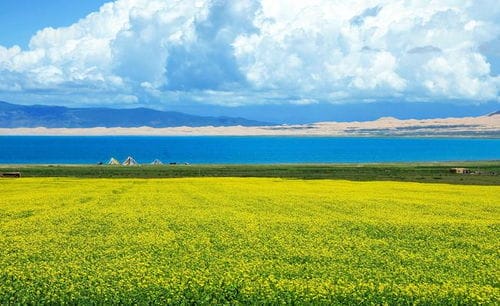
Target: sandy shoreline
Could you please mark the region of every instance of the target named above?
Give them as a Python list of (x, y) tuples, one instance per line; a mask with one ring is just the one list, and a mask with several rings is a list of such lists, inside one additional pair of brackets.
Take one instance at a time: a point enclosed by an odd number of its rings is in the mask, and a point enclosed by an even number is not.
[(491, 116), (414, 120), (401, 120), (394, 118), (381, 118), (375, 121), (359, 122), (320, 122), (312, 124), (296, 125), (264, 126), (250, 127), (238, 126), (216, 127), (211, 126), (199, 127), (177, 127), (161, 128), (143, 127), (123, 128), (119, 127), (107, 128), (103, 127), (87, 128), (47, 128), (43, 127), (33, 128), (0, 128), (0, 136), (17, 135), (75, 136), (123, 136), (127, 135), (146, 136), (424, 136), (440, 136), (463, 137), (471, 136), (494, 137), (500, 137), (500, 115)]

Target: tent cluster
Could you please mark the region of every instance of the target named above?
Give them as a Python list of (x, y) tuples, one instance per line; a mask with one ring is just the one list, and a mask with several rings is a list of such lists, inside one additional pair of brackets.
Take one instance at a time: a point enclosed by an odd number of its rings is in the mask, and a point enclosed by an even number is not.
[[(111, 158), (107, 164), (110, 165), (115, 165), (132, 166), (136, 166), (140, 165), (133, 157), (129, 156), (121, 163), (116, 159), (113, 157)], [(160, 165), (164, 164), (158, 159), (156, 159), (150, 164), (155, 165)]]

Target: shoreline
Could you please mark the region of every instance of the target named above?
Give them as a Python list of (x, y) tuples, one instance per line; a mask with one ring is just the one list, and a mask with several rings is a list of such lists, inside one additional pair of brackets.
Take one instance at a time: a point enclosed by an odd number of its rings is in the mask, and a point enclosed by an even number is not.
[(379, 134), (365, 135), (332, 135), (328, 134), (320, 135), (304, 135), (300, 134), (292, 135), (265, 135), (253, 134), (243, 135), (209, 134), (191, 134), (187, 135), (175, 134), (170, 135), (133, 134), (0, 134), (0, 137), (82, 137), (114, 137), (118, 138), (137, 137), (163, 137), (167, 138), (184, 137), (190, 137), (194, 138), (199, 137), (204, 137), (208, 138), (213, 137), (237, 138), (242, 137), (248, 137), (271, 138), (275, 137), (284, 138), (290, 137), (291, 138), (348, 138), (371, 139), (462, 139), (466, 140), (471, 139), (497, 140), (500, 139), (500, 131), (498, 131), (498, 135), (466, 135), (462, 134), (452, 135), (446, 135), (438, 134), (434, 135), (430, 134), (420, 135)]
[(390, 117), (381, 118), (374, 121), (356, 122), (321, 122), (309, 124), (293, 125), (259, 126), (213, 126), (191, 127), (187, 126), (175, 127), (155, 128), (146, 126), (138, 127), (103, 127), (81, 128), (48, 128), (44, 127), (26, 128), (0, 128), (0, 136), (301, 136), (334, 137), (408, 137), (427, 138), (431, 137), (450, 138), (500, 138), (500, 115), (490, 116), (428, 119), (418, 120), (414, 119), (402, 120)]

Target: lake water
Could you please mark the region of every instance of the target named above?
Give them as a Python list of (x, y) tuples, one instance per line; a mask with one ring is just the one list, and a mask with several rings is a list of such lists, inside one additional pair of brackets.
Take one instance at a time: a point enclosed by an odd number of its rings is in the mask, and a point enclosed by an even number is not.
[(258, 163), (330, 163), (387, 162), (459, 161), (472, 160), (500, 160), (500, 139), (458, 139), (436, 138), (367, 138), (323, 137), (135, 137), (80, 137), (18, 136), (0, 136), (0, 164), (92, 164), (108, 161), (112, 156), (121, 161), (130, 155), (140, 163), (148, 163), (157, 158), (166, 163), (170, 162), (209, 163), (253, 164)]

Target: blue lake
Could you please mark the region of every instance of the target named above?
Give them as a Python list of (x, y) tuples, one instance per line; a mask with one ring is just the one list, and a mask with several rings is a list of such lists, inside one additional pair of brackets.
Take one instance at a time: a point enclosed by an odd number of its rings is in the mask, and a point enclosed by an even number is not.
[(130, 155), (140, 163), (148, 163), (157, 158), (166, 163), (170, 162), (209, 163), (253, 164), (260, 163), (330, 163), (387, 162), (459, 161), (472, 160), (500, 160), (500, 139), (402, 138), (291, 137), (131, 137), (80, 137), (18, 136), (0, 136), (0, 164), (92, 164), (108, 161), (112, 156), (121, 161)]

